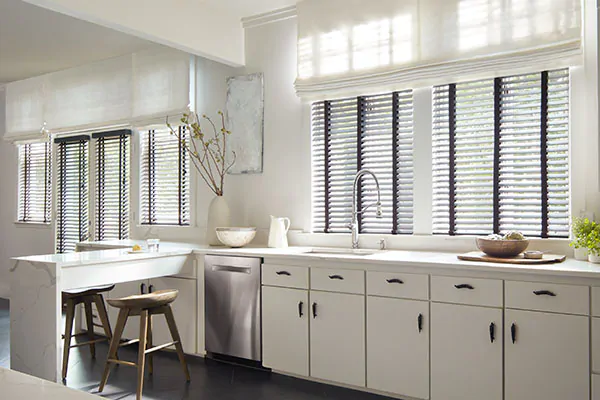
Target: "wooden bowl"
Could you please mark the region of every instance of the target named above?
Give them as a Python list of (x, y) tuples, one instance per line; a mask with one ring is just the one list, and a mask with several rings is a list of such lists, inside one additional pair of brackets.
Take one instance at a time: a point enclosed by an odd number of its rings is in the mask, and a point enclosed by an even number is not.
[(526, 239), (522, 240), (495, 240), (484, 238), (477, 238), (476, 240), (477, 246), (481, 251), (490, 256), (502, 258), (507, 258), (516, 256), (526, 250), (529, 244), (529, 240)]

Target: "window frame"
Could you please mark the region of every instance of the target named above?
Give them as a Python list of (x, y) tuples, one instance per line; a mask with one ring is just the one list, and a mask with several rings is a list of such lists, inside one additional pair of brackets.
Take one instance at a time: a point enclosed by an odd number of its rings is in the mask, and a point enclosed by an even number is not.
[[(551, 152), (548, 141), (554, 139), (549, 136), (551, 128), (560, 123), (560, 117), (556, 120), (550, 120), (551, 111), (549, 107), (549, 93), (555, 90), (550, 84), (553, 76), (566, 72), (568, 86), (566, 90), (569, 102), (567, 106), (568, 116), (567, 132), (568, 144), (568, 152), (567, 166), (571, 165), (571, 141), (570, 122), (572, 118), (571, 97), (571, 72), (569, 68), (560, 68), (551, 71), (547, 70), (506, 76), (490, 79), (469, 81), (463, 90), (470, 91), (469, 86), (478, 87), (487, 81), (491, 86), (487, 89), (492, 91), (493, 109), (477, 109), (478, 112), (491, 114), (493, 120), (490, 134), (493, 141), (493, 147), (487, 155), (492, 158), (491, 167), (492, 178), (490, 196), (491, 194), (491, 231), (487, 233), (465, 232), (458, 232), (456, 224), (458, 217), (454, 199), (457, 193), (455, 175), (458, 171), (455, 159), (455, 135), (457, 112), (457, 83), (436, 86), (448, 97), (439, 98), (448, 105), (447, 122), (442, 118), (439, 122), (448, 124), (447, 131), (448, 146), (447, 150), (448, 174), (448, 206), (437, 209), (441, 214), (447, 214), (448, 231), (435, 231), (432, 222), (432, 234), (436, 236), (470, 236), (505, 232), (502, 228), (502, 185), (504, 173), (510, 174), (510, 170), (504, 172), (501, 164), (502, 156), (502, 144), (507, 134), (510, 139), (512, 127), (508, 124), (505, 131), (503, 127), (503, 113), (504, 95), (514, 98), (515, 94), (506, 92), (506, 87), (521, 79), (524, 85), (520, 90), (526, 89), (529, 83), (539, 79), (539, 102), (534, 103), (539, 107), (539, 112), (529, 114), (539, 119), (539, 174), (540, 206), (538, 211), (540, 223), (539, 234), (528, 233), (528, 237), (551, 238), (561, 239), (570, 237), (550, 231), (549, 226), (560, 226), (551, 222), (551, 201), (549, 190), (552, 184), (549, 180), (549, 156)], [(569, 219), (573, 216), (572, 199), (571, 174), (567, 172), (567, 215)], [(519, 109), (509, 109), (508, 118), (514, 117)], [(432, 116), (432, 137), (434, 136), (435, 124)], [(436, 148), (432, 145), (431, 152), (435, 152)], [(432, 184), (432, 192), (436, 188)], [(432, 207), (432, 213), (436, 210)], [(432, 101), (436, 100), (434, 95)], [(474, 227), (479, 229), (484, 227)]]
[(130, 206), (133, 217), (132, 222), (132, 230), (129, 235), (135, 235), (145, 237), (149, 235), (155, 235), (159, 232), (163, 232), (167, 235), (171, 233), (179, 232), (192, 229), (198, 227), (196, 219), (196, 210), (198, 199), (201, 195), (197, 190), (197, 172), (192, 166), (192, 162), (189, 158), (189, 154), (185, 153), (189, 161), (189, 170), (187, 170), (189, 191), (189, 223), (184, 225), (170, 224), (152, 224), (142, 223), (142, 186), (141, 182), (143, 177), (141, 165), (143, 161), (142, 148), (142, 141), (149, 130), (159, 128), (164, 129), (166, 126), (163, 121), (150, 123), (141, 124), (134, 129), (136, 138), (131, 142), (132, 156), (132, 180), (136, 179), (137, 184), (133, 185), (131, 196), (132, 201)]
[[(17, 162), (16, 203), (14, 224), (20, 224), (30, 226), (38, 226), (47, 227), (51, 226), (54, 219), (54, 192), (53, 188), (54, 182), (54, 147), (51, 139), (42, 142), (20, 143), (16, 144), (17, 154)], [(46, 157), (45, 164), (45, 203), (44, 205), (46, 220), (42, 221), (38, 220), (21, 219), (21, 207), (25, 205), (21, 203), (22, 186), (20, 181), (21, 169), (21, 149), (26, 146), (36, 145), (34, 144), (43, 144), (47, 146), (45, 153)]]
[[(389, 104), (391, 111), (390, 115), (385, 117), (390, 119), (391, 127), (390, 138), (393, 145), (391, 152), (391, 230), (384, 232), (365, 232), (361, 214), (357, 215), (359, 233), (370, 235), (386, 235), (403, 236), (415, 234), (415, 147), (415, 105), (413, 89), (405, 89), (373, 95), (364, 95), (332, 100), (326, 100), (312, 103), (309, 107), (310, 121), (311, 182), (310, 195), (311, 214), (310, 221), (310, 232), (314, 234), (338, 234), (343, 232), (331, 228), (329, 218), (331, 211), (329, 185), (331, 176), (329, 161), (330, 130), (326, 127), (330, 125), (331, 109), (332, 103), (356, 102), (356, 112), (350, 116), (356, 118), (356, 171), (373, 168), (364, 166), (366, 159), (363, 155), (365, 144), (368, 122), (370, 118), (369, 112), (368, 101), (375, 102), (390, 95)], [(400, 208), (400, 197), (405, 193), (400, 193), (400, 162), (405, 160), (401, 160), (399, 154), (400, 143), (404, 140), (403, 122), (407, 116), (400, 110), (405, 103), (406, 97), (410, 97), (410, 108), (411, 136), (412, 146), (410, 160), (412, 177), (411, 192), (412, 196), (410, 221), (411, 229), (407, 231), (400, 226), (403, 221), (399, 214)], [(317, 212), (315, 206), (315, 172), (314, 131), (315, 123), (314, 116), (316, 108), (322, 108), (323, 137), (321, 140), (325, 149), (323, 153), (324, 180), (323, 199), (324, 203), (322, 213), (324, 221), (322, 231), (315, 228)], [(362, 180), (357, 184), (357, 194), (356, 205), (359, 210), (363, 201)], [(378, 176), (381, 185), (381, 177)], [(367, 184), (373, 183), (369, 180)]]

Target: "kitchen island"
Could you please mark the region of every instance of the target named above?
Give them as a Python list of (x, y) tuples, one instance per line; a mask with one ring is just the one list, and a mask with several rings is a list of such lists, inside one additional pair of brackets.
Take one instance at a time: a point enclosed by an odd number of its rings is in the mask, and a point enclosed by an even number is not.
[(41, 399), (46, 400), (101, 400), (99, 396), (68, 388), (62, 385), (15, 371), (6, 369), (0, 367), (0, 391), (3, 400)]

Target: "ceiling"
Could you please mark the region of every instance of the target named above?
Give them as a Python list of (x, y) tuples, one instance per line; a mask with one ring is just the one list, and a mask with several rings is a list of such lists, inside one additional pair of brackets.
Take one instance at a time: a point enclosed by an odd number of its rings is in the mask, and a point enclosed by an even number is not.
[(26, 3), (20, 0), (0, 0), (0, 84), (35, 76), (129, 53), (152, 46), (152, 43), (135, 37)]
[(240, 18), (261, 14), (295, 5), (297, 1), (295, 0), (200, 0), (204, 3), (219, 8), (223, 9)]

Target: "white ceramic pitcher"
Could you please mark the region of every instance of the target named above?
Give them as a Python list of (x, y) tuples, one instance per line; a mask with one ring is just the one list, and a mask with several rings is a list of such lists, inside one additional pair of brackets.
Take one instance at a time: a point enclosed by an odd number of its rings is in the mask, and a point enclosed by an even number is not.
[(290, 227), (290, 219), (286, 217), (277, 217), (271, 216), (270, 215), (271, 219), (268, 242), (268, 247), (275, 248), (281, 248), (288, 247), (287, 234)]

